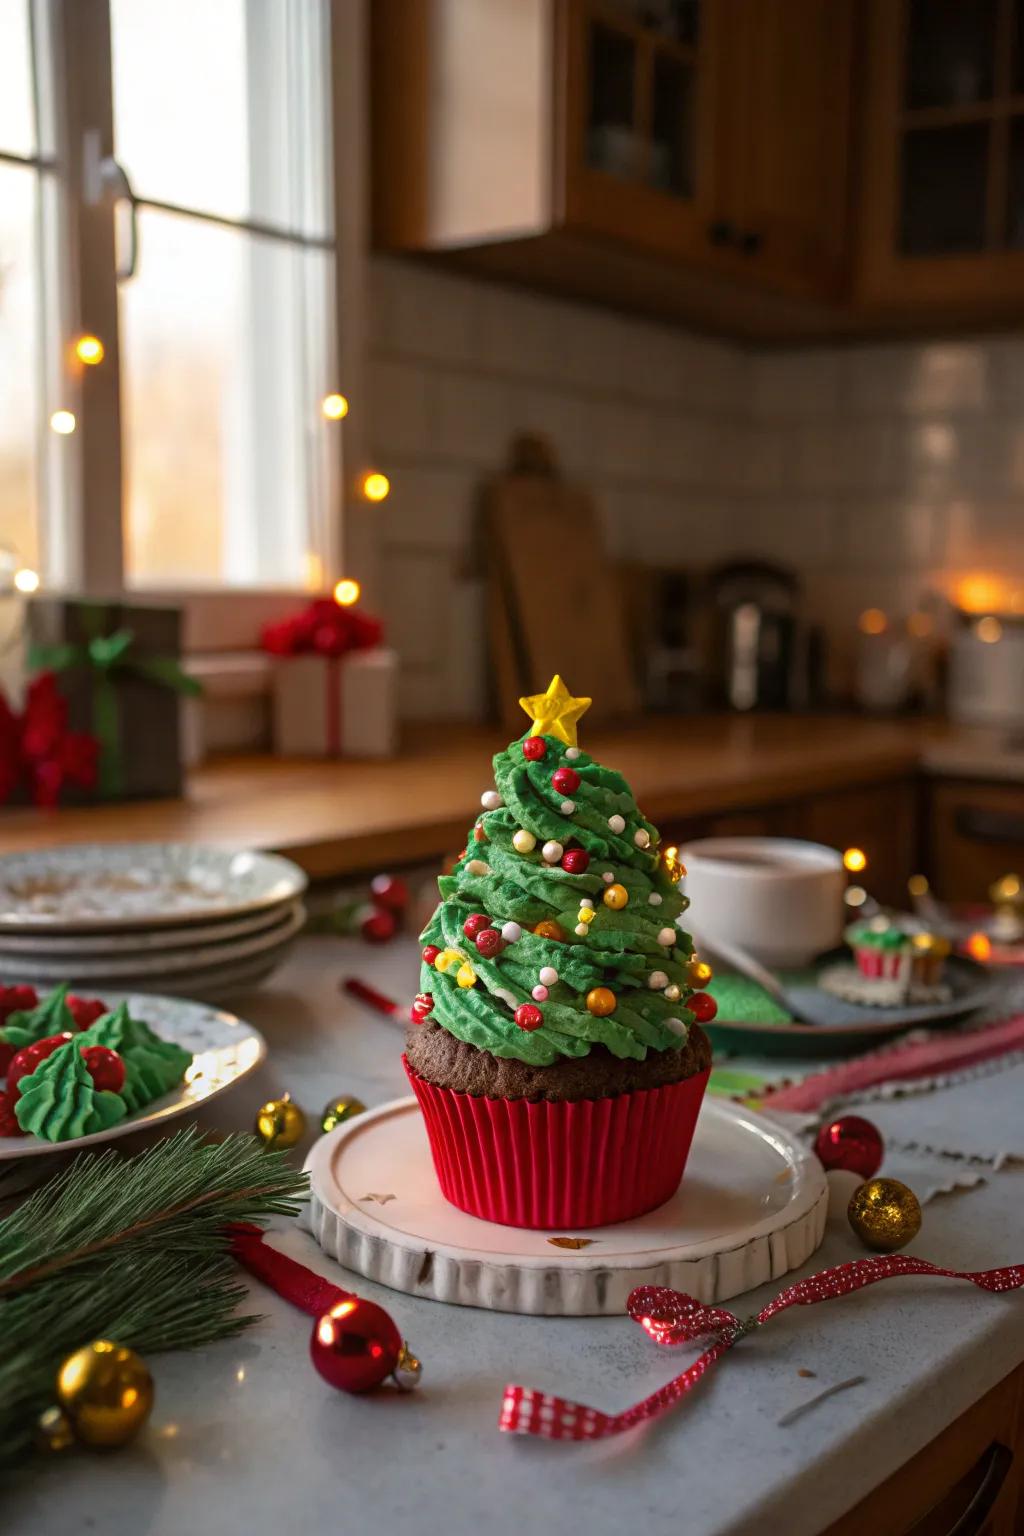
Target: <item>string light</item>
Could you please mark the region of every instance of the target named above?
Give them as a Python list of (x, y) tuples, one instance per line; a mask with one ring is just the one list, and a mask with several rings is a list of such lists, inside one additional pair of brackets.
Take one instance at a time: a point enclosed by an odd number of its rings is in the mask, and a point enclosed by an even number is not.
[(390, 489), (390, 483), (388, 477), (379, 471), (371, 471), (364, 475), (362, 481), (362, 489), (364, 497), (368, 500), (374, 502), (381, 502), (388, 496)]
[(863, 905), (867, 899), (867, 892), (862, 886), (850, 886), (845, 893), (844, 897), (846, 904), (852, 907), (859, 907)]
[(984, 963), (991, 959), (992, 949), (991, 941), (988, 935), (982, 932), (973, 932), (966, 942), (966, 948), (971, 957), (978, 962)]
[(75, 431), (77, 422), (74, 413), (69, 410), (62, 409), (55, 411), (50, 417), (50, 428), (59, 435), (70, 435)]
[(333, 392), (326, 395), (321, 402), (321, 410), (324, 417), (329, 420), (335, 421), (342, 420), (347, 416), (349, 409), (349, 403), (346, 397), (341, 393)]
[(911, 896), (917, 898), (928, 894), (930, 888), (928, 878), (923, 874), (915, 874), (908, 879), (908, 891)]
[(361, 594), (361, 587), (359, 582), (351, 578), (343, 578), (337, 582), (333, 590), (333, 596), (336, 603), (340, 606), (350, 606), (358, 602)]
[(871, 608), (864, 611), (860, 616), (858, 624), (861, 633), (868, 635), (878, 635), (884, 632), (887, 627), (887, 619), (885, 614), (881, 609)]
[(94, 366), (99, 364), (103, 361), (105, 354), (105, 349), (101, 340), (96, 336), (89, 334), (84, 334), (78, 338), (75, 344), (75, 353), (79, 360), (87, 366)]
[(18, 591), (25, 594), (29, 594), (37, 591), (40, 585), (40, 578), (37, 572), (30, 568), (24, 567), (15, 571), (13, 578), (13, 584)]
[(994, 616), (989, 615), (980, 618), (975, 626), (975, 633), (978, 639), (985, 643), (990, 644), (998, 642), (1002, 638), (1003, 630), (1001, 622)]
[(851, 847), (846, 849), (843, 855), (843, 862), (846, 869), (852, 873), (860, 873), (866, 868), (868, 861), (865, 852), (857, 847)]

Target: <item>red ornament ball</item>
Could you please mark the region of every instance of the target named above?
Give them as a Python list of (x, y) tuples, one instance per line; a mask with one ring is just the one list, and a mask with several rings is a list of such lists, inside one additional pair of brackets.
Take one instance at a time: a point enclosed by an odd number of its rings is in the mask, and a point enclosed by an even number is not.
[(581, 781), (579, 773), (572, 768), (563, 766), (553, 772), (551, 782), (556, 791), (566, 795), (571, 794), (577, 790)]
[(0, 1138), (17, 1136), (27, 1134), (18, 1123), (14, 1113), (12, 1097), (7, 1093), (0, 1093)]
[(685, 1006), (699, 1023), (706, 1023), (714, 1019), (717, 1013), (717, 1004), (715, 1000), (710, 994), (702, 992), (694, 992), (686, 1001)]
[(337, 1302), (319, 1317), (313, 1327), (310, 1345), (312, 1363), (321, 1376), (333, 1387), (352, 1393), (366, 1392), (383, 1383), (397, 1367), (402, 1350), (402, 1339), (394, 1322), (381, 1307), (365, 1299), (353, 1296)]
[(38, 996), (35, 989), (28, 985), (19, 984), (8, 986), (0, 985), (0, 1027), (4, 1024), (12, 1013), (32, 1010), (37, 1006)]
[(541, 736), (529, 736), (522, 743), (523, 756), (530, 761), (540, 761), (545, 757), (547, 749), (546, 743)]
[(589, 866), (590, 858), (588, 853), (582, 848), (571, 848), (564, 853), (561, 862), (562, 867), (569, 873), (580, 874), (584, 873)]
[(868, 1120), (856, 1115), (845, 1115), (821, 1127), (815, 1140), (814, 1151), (827, 1171), (841, 1170), (854, 1173), (865, 1179), (871, 1179), (881, 1165), (884, 1153), (884, 1141), (878, 1129)]
[(73, 1038), (72, 1032), (64, 1031), (21, 1048), (13, 1057), (7, 1069), (7, 1093), (11, 1103), (15, 1102), (20, 1095), (19, 1083), (22, 1078), (33, 1073), (38, 1066), (62, 1045)]
[(421, 1023), (428, 1017), (434, 1006), (434, 1001), (431, 993), (419, 993), (415, 998), (410, 1011), (410, 1019), (412, 1023), (417, 1024)]
[(106, 1090), (118, 1093), (124, 1085), (126, 1073), (124, 1061), (116, 1051), (100, 1044), (81, 1048), (81, 1054), (86, 1067), (93, 1081), (93, 1085), (96, 1090)]
[(467, 917), (463, 924), (463, 932), (469, 939), (475, 939), (476, 935), (491, 926), (491, 920), (488, 915), (481, 913), (474, 913)]
[(427, 944), (421, 952), (422, 961), (428, 965), (432, 966), (441, 952), (438, 946)]
[(361, 919), (360, 926), (360, 933), (367, 942), (378, 944), (386, 943), (394, 937), (397, 930), (397, 919), (392, 911), (384, 907), (374, 909)]
[(505, 941), (499, 931), (490, 926), (479, 931), (475, 936), (474, 940), (477, 951), (483, 958), (492, 958), (500, 954), (506, 946)]
[(409, 893), (406, 881), (400, 877), (388, 874), (380, 874), (373, 878), (370, 886), (371, 896), (375, 905), (397, 913), (405, 911), (409, 900)]
[(90, 999), (70, 994), (65, 999), (66, 1005), (75, 1023), (79, 1030), (84, 1030), (88, 1028), (108, 1011), (105, 1003), (98, 999)]
[(540, 1008), (531, 1003), (519, 1005), (515, 1012), (514, 1017), (516, 1025), (527, 1032), (532, 1032), (541, 1026), (543, 1022), (543, 1015)]

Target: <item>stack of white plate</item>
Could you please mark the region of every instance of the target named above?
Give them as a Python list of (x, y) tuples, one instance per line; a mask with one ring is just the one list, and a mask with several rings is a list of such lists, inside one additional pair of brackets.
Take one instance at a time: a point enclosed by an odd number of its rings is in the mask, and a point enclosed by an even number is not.
[(78, 993), (102, 996), (104, 989), (156, 992), (214, 1002), (261, 983), (279, 965), (303, 925), (306, 877), (299, 867), (277, 855), (182, 844), (115, 844), (71, 846), (0, 858), (0, 983), (27, 982), (42, 991), (67, 980)]

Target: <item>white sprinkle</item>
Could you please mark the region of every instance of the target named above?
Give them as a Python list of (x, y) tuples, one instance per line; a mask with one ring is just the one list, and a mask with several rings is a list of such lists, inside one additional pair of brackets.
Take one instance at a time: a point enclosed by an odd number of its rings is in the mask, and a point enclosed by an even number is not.
[(688, 1033), (688, 1027), (679, 1018), (671, 1017), (663, 1021), (666, 1027), (673, 1033), (681, 1038), (685, 1038)]
[(499, 792), (495, 790), (487, 790), (481, 794), (481, 804), (485, 809), (492, 810), (500, 808), (504, 803), (503, 799)]
[(586, 937), (589, 931), (589, 925), (585, 923), (580, 923), (575, 928), (576, 935), (580, 937)]
[(536, 845), (536, 837), (528, 829), (520, 828), (513, 834), (512, 841), (513, 846), (518, 853), (525, 855), (532, 851)]
[(579, 904), (580, 908), (585, 909), (594, 909), (594, 901), (590, 898), (585, 897), (580, 899)]
[(472, 859), (465, 866), (468, 873), (479, 876), (485, 875), (490, 873), (490, 866), (484, 861), (480, 859)]
[(575, 802), (569, 799), (561, 801), (560, 810), (562, 814), (567, 815), (573, 814), (576, 808)]
[(509, 921), (502, 925), (501, 932), (503, 939), (508, 943), (516, 943), (522, 936), (522, 928), (517, 922)]
[(676, 943), (678, 936), (678, 931), (674, 928), (665, 927), (658, 933), (658, 943), (664, 946), (671, 946)]
[(581, 754), (579, 747), (571, 746), (566, 749), (565, 755), (567, 759), (576, 760)]
[(607, 870), (602, 873), (602, 878), (605, 883), (613, 883), (615, 878), (613, 870)]
[(660, 990), (668, 985), (669, 979), (666, 973), (660, 970), (655, 970), (648, 976), (648, 987), (653, 990)]
[(658, 892), (652, 892), (648, 898), (649, 904), (656, 906), (661, 905), (663, 898)]
[(511, 991), (501, 988), (495, 988), (493, 994), (508, 1005), (514, 1011), (519, 1005), (519, 1000)]
[(625, 821), (623, 817), (616, 813), (611, 816), (608, 820), (609, 827), (614, 834), (621, 834), (625, 829)]
[(546, 1001), (548, 997), (548, 988), (543, 985), (537, 985), (533, 987), (531, 995), (535, 1001), (542, 1002)]
[(541, 851), (543, 860), (550, 864), (556, 864), (561, 860), (564, 850), (562, 844), (554, 840), (550, 840), (544, 844)]
[(650, 843), (650, 836), (644, 828), (639, 828), (634, 835), (634, 842), (636, 846), (642, 849), (646, 849)]
[(546, 966), (541, 968), (538, 978), (541, 984), (549, 987), (556, 984), (559, 979), (559, 973), (554, 967)]

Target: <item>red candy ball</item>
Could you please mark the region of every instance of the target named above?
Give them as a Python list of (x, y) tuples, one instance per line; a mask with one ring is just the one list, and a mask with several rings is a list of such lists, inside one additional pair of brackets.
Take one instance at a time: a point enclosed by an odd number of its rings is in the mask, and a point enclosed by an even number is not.
[(22, 1078), (33, 1073), (38, 1066), (62, 1045), (73, 1038), (73, 1034), (68, 1030), (25, 1046), (16, 1052), (7, 1069), (7, 1094), (12, 1104), (20, 1095), (19, 1083)]
[(75, 1023), (80, 1030), (85, 1030), (108, 1011), (105, 1003), (98, 999), (89, 999), (70, 994), (65, 999), (66, 1005)]
[(531, 761), (540, 761), (545, 757), (547, 749), (546, 744), (542, 737), (536, 736), (531, 736), (522, 741), (522, 749), (524, 757)]
[(9, 1094), (0, 1092), (0, 1138), (17, 1136), (27, 1134), (18, 1123), (14, 1113), (13, 1100)]
[(433, 965), (437, 957), (441, 952), (438, 946), (428, 944), (423, 949), (421, 953), (422, 959), (427, 965)]
[(884, 1141), (878, 1129), (868, 1120), (856, 1115), (845, 1115), (821, 1127), (815, 1140), (814, 1151), (827, 1171), (842, 1170), (852, 1172), (865, 1179), (871, 1179), (881, 1165), (884, 1152)]
[(559, 793), (570, 795), (578, 788), (581, 781), (580, 776), (574, 769), (563, 766), (554, 771), (551, 781), (553, 786)]
[(541, 1026), (543, 1022), (543, 1015), (540, 1008), (532, 1004), (522, 1004), (515, 1011), (514, 1017), (516, 1025), (526, 1031), (531, 1032)]
[(505, 941), (498, 930), (488, 927), (478, 932), (475, 936), (474, 940), (477, 951), (483, 958), (492, 958), (498, 955), (506, 946)]
[(97, 1091), (104, 1090), (118, 1093), (124, 1085), (126, 1073), (124, 1061), (116, 1051), (100, 1044), (81, 1048), (81, 1055)]
[(474, 913), (467, 917), (463, 924), (463, 932), (469, 939), (475, 939), (476, 935), (491, 925), (491, 917), (481, 913)]
[(373, 878), (370, 886), (371, 896), (374, 904), (397, 913), (404, 911), (408, 904), (409, 896), (408, 886), (403, 878), (387, 874), (382, 874)]
[(382, 907), (373, 910), (363, 917), (360, 923), (360, 933), (367, 942), (378, 944), (387, 942), (393, 938), (397, 930), (397, 920), (393, 912), (386, 908)]
[(561, 862), (562, 868), (570, 873), (577, 874), (585, 873), (590, 861), (589, 855), (583, 848), (571, 848), (564, 853)]
[(32, 1010), (37, 1006), (38, 996), (34, 988), (28, 985), (19, 984), (8, 986), (0, 986), (0, 1027), (4, 1024), (12, 1013)]
[(711, 995), (703, 992), (695, 992), (686, 1001), (685, 1006), (699, 1023), (705, 1023), (713, 1020), (717, 1013), (717, 1002)]
[(410, 1019), (412, 1023), (417, 1024), (421, 1023), (428, 1017), (434, 1006), (434, 1001), (431, 993), (419, 993), (416, 997), (410, 1010)]
[(380, 1385), (396, 1369), (402, 1349), (402, 1339), (393, 1321), (381, 1307), (360, 1297), (351, 1297), (337, 1302), (317, 1319), (312, 1330), (310, 1352), (313, 1365), (323, 1378), (334, 1387), (350, 1393), (361, 1393)]

